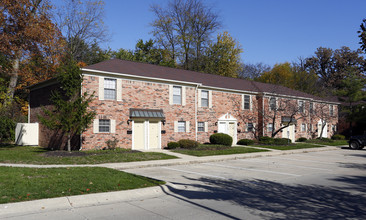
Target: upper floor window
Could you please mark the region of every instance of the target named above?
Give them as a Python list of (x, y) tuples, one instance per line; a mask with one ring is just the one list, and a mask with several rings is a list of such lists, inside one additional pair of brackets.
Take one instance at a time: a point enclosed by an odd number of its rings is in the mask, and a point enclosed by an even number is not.
[(244, 109), (250, 109), (250, 96), (248, 95), (244, 95)]
[(309, 106), (309, 111), (311, 115), (313, 112), (313, 103), (311, 102)]
[(277, 98), (271, 97), (269, 102), (270, 110), (272, 111), (276, 109), (276, 99)]
[(104, 99), (109, 100), (116, 100), (116, 79), (105, 78), (104, 81)]
[(209, 103), (209, 92), (205, 90), (202, 90), (201, 93), (201, 106), (204, 107), (208, 107)]
[(99, 119), (99, 132), (104, 132), (108, 133), (110, 132), (110, 128), (111, 124), (109, 119)]
[(182, 104), (182, 87), (178, 86), (173, 86), (173, 104)]
[(304, 112), (304, 101), (300, 101), (298, 102), (299, 106), (299, 112), (302, 113)]
[(330, 110), (330, 116), (333, 116), (334, 114), (334, 112), (333, 105), (331, 105), (329, 106)]

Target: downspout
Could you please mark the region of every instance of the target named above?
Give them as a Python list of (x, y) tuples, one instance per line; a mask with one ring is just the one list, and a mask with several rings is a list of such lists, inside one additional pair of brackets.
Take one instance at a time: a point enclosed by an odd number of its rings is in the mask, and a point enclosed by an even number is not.
[(198, 114), (197, 111), (198, 111), (197, 107), (197, 103), (198, 99), (197, 100), (198, 86), (199, 86), (197, 83), (195, 90), (195, 140), (198, 141), (198, 138), (197, 125), (198, 122), (196, 121), (198, 120), (197, 117), (198, 117), (197, 114)]
[[(80, 135), (80, 146), (79, 151), (83, 150), (82, 149), (82, 132)], [(82, 84), (83, 80), (82, 80), (81, 84), (80, 93), (80, 98), (82, 95), (82, 90), (83, 82)], [(82, 76), (83, 78), (83, 75)]]

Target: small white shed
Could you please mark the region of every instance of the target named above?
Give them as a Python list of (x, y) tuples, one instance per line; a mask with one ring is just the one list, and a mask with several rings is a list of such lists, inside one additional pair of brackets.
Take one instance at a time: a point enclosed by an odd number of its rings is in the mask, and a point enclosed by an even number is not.
[(15, 133), (15, 141), (16, 145), (31, 145), (35, 146), (38, 145), (39, 133), (39, 124), (37, 123), (17, 123)]

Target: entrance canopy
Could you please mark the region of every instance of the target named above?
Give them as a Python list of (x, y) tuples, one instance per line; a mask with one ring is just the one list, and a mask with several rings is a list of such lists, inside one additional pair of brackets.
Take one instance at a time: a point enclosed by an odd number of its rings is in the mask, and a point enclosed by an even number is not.
[(165, 119), (165, 116), (162, 109), (140, 109), (130, 108), (130, 118), (148, 118), (161, 119)]

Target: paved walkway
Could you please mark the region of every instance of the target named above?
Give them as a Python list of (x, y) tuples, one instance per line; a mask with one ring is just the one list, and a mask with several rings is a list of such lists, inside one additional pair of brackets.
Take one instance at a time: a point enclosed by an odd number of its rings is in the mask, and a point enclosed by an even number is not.
[(292, 150), (287, 150), (283, 151), (271, 149), (261, 148), (262, 149), (270, 150), (267, 152), (261, 152), (241, 154), (221, 155), (213, 156), (209, 156), (199, 157), (176, 153), (168, 150), (164, 150), (158, 149), (153, 151), (172, 155), (178, 157), (177, 159), (159, 160), (142, 161), (134, 162), (108, 163), (90, 165), (92, 164), (78, 165), (45, 165), (23, 164), (18, 164), (0, 163), (0, 166), (17, 167), (44, 168), (51, 168), (74, 167), (103, 167), (121, 170), (125, 170), (129, 169), (150, 167), (163, 166), (168, 166), (189, 164), (213, 162), (230, 160), (261, 157), (282, 155), (291, 154), (313, 152), (333, 150), (337, 149), (340, 147), (326, 146), (328, 147), (316, 148), (311, 148)]

